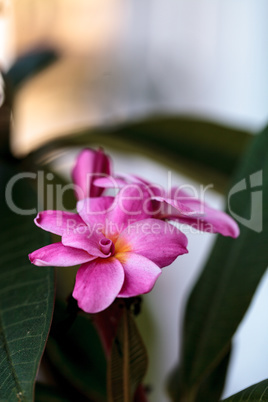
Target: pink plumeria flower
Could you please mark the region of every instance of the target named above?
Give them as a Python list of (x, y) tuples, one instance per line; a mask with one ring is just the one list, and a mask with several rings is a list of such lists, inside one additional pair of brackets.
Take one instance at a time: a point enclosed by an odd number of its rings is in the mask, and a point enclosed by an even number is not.
[(46, 211), (39, 213), (35, 221), (36, 225), (43, 229), (61, 236), (61, 242), (49, 245), (35, 251), (29, 255), (30, 261), (37, 266), (69, 266), (81, 264), (77, 273), (73, 296), (78, 302), (79, 307), (89, 313), (96, 313), (102, 311), (112, 304), (116, 297), (131, 297), (150, 292), (161, 272), (161, 268), (170, 264), (180, 255), (187, 253), (187, 237), (174, 226), (161, 220), (151, 218), (149, 212), (144, 210), (145, 203), (149, 199), (147, 191), (140, 192), (140, 187), (129, 186), (120, 190), (115, 198), (111, 197), (87, 198), (78, 202), (77, 206), (78, 214), (69, 213), (60, 211)]
[(112, 168), (111, 159), (100, 149), (97, 151), (88, 148), (81, 151), (77, 158), (76, 163), (72, 171), (72, 178), (75, 185), (75, 194), (77, 199), (80, 200), (89, 197), (100, 197), (103, 193), (103, 188), (94, 185), (94, 180), (98, 177), (106, 176), (111, 174)]
[(147, 189), (151, 196), (151, 200), (154, 201), (154, 219), (170, 220), (189, 225), (198, 230), (213, 233), (219, 233), (225, 236), (229, 236), (235, 238), (239, 235), (239, 228), (236, 222), (226, 213), (215, 209), (211, 207), (205, 202), (194, 197), (181, 188), (177, 187), (173, 187), (169, 194), (163, 189), (136, 175), (120, 175), (113, 177), (105, 177), (94, 180), (94, 185), (104, 188), (116, 187), (121, 188), (129, 183), (135, 184)]

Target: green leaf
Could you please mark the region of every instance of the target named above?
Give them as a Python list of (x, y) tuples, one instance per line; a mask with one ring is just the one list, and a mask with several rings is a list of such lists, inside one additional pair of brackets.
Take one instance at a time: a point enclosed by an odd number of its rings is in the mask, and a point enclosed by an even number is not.
[(108, 364), (108, 402), (129, 402), (133, 400), (134, 395), (146, 372), (147, 368), (147, 357), (146, 350), (131, 313), (131, 312), (125, 308), (117, 330), (117, 334), (113, 342), (111, 354)]
[(57, 59), (57, 55), (55, 51), (51, 49), (44, 49), (40, 50), (38, 49), (34, 49), (24, 54), (19, 58), (15, 62), (10, 68), (6, 74), (6, 78), (10, 83), (14, 91), (15, 90), (28, 79), (34, 75), (41, 71), (48, 66)]
[(256, 402), (261, 401), (263, 402), (268, 401), (268, 379), (266, 379), (243, 390), (223, 400), (223, 402), (241, 402), (245, 401), (250, 402)]
[(44, 384), (38, 383), (36, 384), (35, 397), (35, 402), (73, 402), (67, 396), (62, 394), (59, 390), (52, 386), (46, 385)]
[(231, 346), (227, 352), (224, 358), (220, 362), (212, 373), (210, 373), (208, 377), (204, 379), (200, 387), (196, 400), (199, 402), (207, 402), (208, 394), (211, 401), (218, 401), (222, 394), (225, 382), (225, 378), (228, 366), (230, 360)]
[(53, 310), (54, 288), (54, 274), (52, 268), (38, 267), (31, 265), (28, 259), (28, 253), (48, 243), (49, 235), (34, 226), (32, 215), (19, 215), (8, 209), (12, 199), (15, 206), (23, 210), (33, 208), (36, 203), (36, 195), (24, 178), (20, 178), (14, 185), (11, 199), (5, 199), (5, 190), (8, 180), (19, 172), (3, 162), (0, 166), (0, 179), (1, 195), (0, 201), (1, 219), (0, 252), (1, 256), (0, 265), (0, 401), (32, 401), (36, 374), (45, 345), (50, 325)]
[(160, 116), (140, 122), (130, 124), (123, 127), (116, 131), (116, 135), (133, 143), (138, 143), (142, 146), (161, 154), (167, 161), (170, 157), (176, 163), (179, 157), (191, 160), (196, 164), (215, 169), (225, 174), (230, 174), (236, 165), (237, 160), (250, 137), (249, 134), (240, 130), (201, 120), (195, 118), (175, 117), (166, 116), (164, 118)]
[(11, 112), (10, 108), (7, 104), (6, 101), (0, 108), (0, 134), (1, 132), (0, 141), (0, 156), (3, 157), (8, 156), (10, 155), (10, 151), (9, 147), (10, 143), (9, 144), (10, 138), (10, 126)]
[[(230, 358), (231, 350), (231, 346), (224, 357), (213, 371), (209, 373), (207, 377), (201, 382), (197, 395), (193, 395), (195, 402), (208, 402), (208, 396), (211, 402), (215, 401), (219, 401), (223, 391), (225, 382), (225, 378)], [(181, 396), (178, 393), (178, 369), (176, 369), (170, 377), (169, 382), (169, 393), (173, 401), (177, 401), (181, 400)], [(191, 401), (192, 395), (188, 393), (187, 400)]]
[(72, 400), (79, 400), (75, 393), (81, 397), (82, 395), (90, 400), (99, 401), (106, 401), (106, 362), (101, 343), (94, 327), (88, 317), (80, 314), (76, 316), (66, 314), (66, 308), (58, 301), (55, 306), (55, 313), (50, 336), (48, 342), (46, 352), (55, 376), (61, 384), (67, 384), (73, 394)]
[[(178, 401), (182, 400), (195, 401), (198, 396), (199, 389), (204, 379), (211, 375), (225, 357), (228, 350), (231, 339), (248, 308), (257, 287), (263, 275), (267, 269), (268, 255), (267, 243), (268, 239), (268, 210), (265, 206), (268, 202), (268, 129), (256, 137), (246, 153), (240, 167), (233, 180), (233, 186), (246, 178), (248, 190), (239, 191), (230, 198), (232, 210), (243, 219), (248, 219), (253, 214), (259, 211), (263, 213), (262, 219), (263, 227), (261, 233), (242, 225), (240, 236), (236, 239), (227, 238), (219, 236), (208, 261), (200, 277), (191, 294), (187, 305), (184, 326), (180, 368), (176, 369), (177, 384), (174, 400)], [(251, 191), (260, 190), (259, 186), (251, 188), (249, 178), (257, 172), (257, 175), (263, 174), (263, 184), (261, 189), (263, 198), (263, 209), (260, 200), (256, 199), (252, 208)], [(211, 397), (207, 395), (207, 401)]]
[(251, 139), (251, 135), (247, 132), (218, 124), (197, 119), (193, 117), (173, 116), (164, 116), (152, 117), (140, 122), (130, 122), (123, 125), (108, 129), (102, 128), (87, 130), (81, 130), (52, 141), (39, 148), (31, 156), (38, 158), (49, 153), (57, 148), (80, 146), (90, 146), (90, 144), (97, 144), (110, 147), (125, 152), (136, 152), (152, 158), (174, 169), (191, 176), (197, 180), (213, 182), (216, 188), (222, 189), (226, 185), (227, 179), (234, 170), (246, 146)]
[[(1, 104), (1, 94), (0, 97), (0, 151), (0, 156), (6, 158), (6, 157), (10, 157), (11, 154), (10, 149), (10, 143), (11, 121), (11, 108), (10, 103), (8, 97), (7, 82), (5, 81), (5, 77), (3, 77), (4, 81), (3, 87), (4, 93), (4, 99), (2, 105)], [(1, 75), (1, 70), (0, 73)]]

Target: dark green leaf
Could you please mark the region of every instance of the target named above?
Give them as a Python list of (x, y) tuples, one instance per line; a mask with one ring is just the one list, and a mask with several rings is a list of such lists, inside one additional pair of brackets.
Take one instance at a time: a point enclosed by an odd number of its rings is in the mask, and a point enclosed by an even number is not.
[(1, 135), (0, 138), (0, 153), (1, 157), (11, 156), (10, 155), (9, 147), (10, 135), (10, 125), (11, 111), (9, 106), (5, 103), (0, 107), (0, 131)]
[(6, 78), (9, 80), (12, 87), (15, 90), (23, 83), (32, 76), (36, 74), (48, 66), (57, 59), (57, 55), (55, 51), (51, 49), (34, 49), (23, 55), (18, 59), (14, 63), (6, 74)]
[[(4, 95), (3, 103), (1, 105), (1, 88), (0, 91), (0, 144), (0, 156), (3, 158), (10, 157), (10, 143), (11, 121), (11, 108), (7, 94), (7, 84), (4, 77), (4, 83), (3, 87)], [(1, 86), (1, 81), (0, 84)]]
[[(59, 382), (74, 388), (71, 392), (83, 395), (90, 400), (99, 401), (106, 401), (106, 362), (103, 350), (97, 333), (89, 318), (79, 314), (75, 319), (67, 314), (65, 308), (57, 301), (55, 308), (55, 315), (53, 321), (52, 330), (53, 338), (50, 335), (47, 346), (47, 355)], [(77, 396), (72, 398), (78, 400)]]
[[(209, 397), (209, 402), (218, 402), (222, 394), (225, 382), (225, 378), (230, 358), (231, 346), (227, 351), (226, 356), (224, 357), (213, 371), (209, 373), (207, 377), (201, 383), (197, 394), (195, 394), (195, 390), (193, 390), (194, 394), (193, 395), (195, 402), (207, 402)], [(173, 401), (179, 401), (182, 399), (179, 392), (178, 385), (178, 369), (175, 369), (170, 377), (169, 384), (169, 393)], [(191, 401), (192, 395), (187, 394), (187, 401)]]
[(36, 384), (35, 397), (35, 402), (72, 402), (71, 398), (70, 400), (66, 395), (64, 395), (58, 390), (55, 387), (39, 383)]
[[(49, 239), (46, 233), (35, 227), (32, 215), (20, 215), (12, 212), (7, 204), (11, 205), (11, 200), (5, 199), (5, 190), (8, 180), (19, 172), (2, 163), (0, 167), (0, 177), (1, 197), (0, 201), (1, 219), (0, 250), (1, 259), (0, 264), (0, 401), (32, 401), (36, 374), (45, 345), (50, 325), (53, 310), (54, 290), (54, 274), (52, 268), (38, 267), (31, 265), (28, 259), (28, 253), (48, 243)], [(36, 203), (36, 195), (24, 178), (20, 178), (14, 185), (11, 198), (15, 206), (23, 210), (33, 208)]]
[(108, 364), (108, 402), (129, 402), (133, 400), (134, 395), (146, 372), (147, 368), (147, 357), (146, 350), (131, 313), (131, 312), (125, 308), (118, 327), (117, 334), (114, 340), (112, 348), (110, 360)]
[[(219, 236), (211, 255), (199, 279), (190, 296), (186, 310), (182, 348), (181, 366), (177, 371), (177, 380), (176, 401), (185, 398), (190, 401), (196, 400), (200, 385), (217, 367), (226, 355), (231, 339), (249, 306), (250, 302), (261, 279), (267, 268), (268, 256), (268, 210), (265, 206), (268, 202), (268, 128), (263, 133), (255, 138), (244, 158), (233, 180), (233, 186), (245, 179), (247, 180), (247, 191), (242, 188), (230, 198), (232, 210), (243, 219), (248, 219), (259, 212), (263, 213), (262, 219), (263, 227), (259, 233), (257, 226), (254, 230), (242, 225), (240, 236), (236, 239), (227, 238)], [(251, 190), (249, 178), (253, 179), (256, 172), (259, 179), (263, 176), (263, 183), (262, 188), (253, 181)], [(261, 190), (253, 204), (251, 198), (251, 191)], [(261, 204), (261, 193), (263, 198), (263, 208)], [(257, 222), (251, 221), (251, 227)], [(190, 394), (191, 398), (187, 399)]]
[(253, 385), (249, 387), (234, 395), (233, 395), (228, 398), (223, 400), (223, 402), (254, 402), (263, 402), (268, 401), (268, 381), (267, 379), (263, 381)]
[(250, 137), (249, 134), (239, 130), (213, 123), (200, 120), (194, 118), (174, 117), (159, 117), (147, 121), (134, 123), (131, 125), (127, 125), (116, 131), (116, 135), (122, 138), (126, 139), (134, 144), (138, 144), (157, 153), (161, 152), (161, 157), (168, 161), (170, 157), (176, 163), (179, 157), (194, 161), (195, 164), (215, 169), (225, 174), (230, 174), (233, 170), (241, 153)]
[(228, 367), (229, 361), (230, 360), (231, 346), (227, 351), (226, 355), (222, 359), (215, 369), (210, 373), (207, 378), (205, 378), (201, 385), (197, 395), (196, 402), (207, 402), (208, 394), (211, 401), (219, 401), (222, 394), (225, 382), (225, 378)]
[(153, 118), (149, 118), (142, 122), (129, 123), (118, 127), (107, 129), (84, 130), (57, 140), (50, 142), (33, 153), (37, 157), (46, 154), (58, 147), (88, 146), (95, 144), (106, 146), (127, 152), (137, 152), (153, 158), (175, 170), (185, 173), (203, 182), (207, 180), (214, 183), (216, 188), (221, 188), (226, 185), (226, 180), (233, 171), (251, 137), (249, 133), (239, 130), (200, 120), (192, 117), (161, 116)]

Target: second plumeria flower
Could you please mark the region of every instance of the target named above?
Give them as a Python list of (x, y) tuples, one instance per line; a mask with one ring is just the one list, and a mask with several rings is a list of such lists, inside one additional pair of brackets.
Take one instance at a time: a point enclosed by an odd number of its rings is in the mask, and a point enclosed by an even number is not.
[(101, 196), (103, 192), (103, 188), (94, 185), (94, 179), (101, 177), (105, 177), (112, 173), (112, 163), (110, 158), (105, 154), (101, 148), (97, 151), (92, 149), (86, 148), (80, 152), (78, 156), (74, 167), (72, 171), (72, 179), (75, 186), (75, 194), (77, 199), (80, 200), (89, 197), (97, 197)]

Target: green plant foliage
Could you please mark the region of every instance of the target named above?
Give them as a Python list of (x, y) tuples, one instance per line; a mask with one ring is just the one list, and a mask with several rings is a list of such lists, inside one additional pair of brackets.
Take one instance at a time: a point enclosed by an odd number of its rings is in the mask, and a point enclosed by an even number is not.
[[(49, 239), (47, 234), (35, 227), (32, 215), (22, 216), (11, 211), (6, 203), (5, 194), (6, 183), (19, 171), (2, 162), (0, 166), (0, 178), (1, 196), (0, 200), (1, 220), (0, 249), (1, 258), (0, 263), (0, 401), (32, 401), (36, 374), (45, 345), (53, 312), (54, 288), (54, 276), (52, 268), (40, 267), (33, 267), (28, 260), (28, 253), (48, 243)], [(26, 181), (22, 178), (15, 183), (12, 193), (12, 199), (15, 205), (21, 208), (33, 208), (36, 204), (36, 195)]]
[(147, 357), (146, 350), (131, 313), (129, 310), (125, 309), (118, 326), (117, 333), (112, 346), (111, 356), (108, 365), (108, 402), (132, 402), (134, 395), (146, 372), (147, 368)]
[(11, 84), (13, 90), (17, 90), (19, 86), (34, 75), (41, 71), (55, 61), (58, 57), (55, 51), (51, 49), (44, 49), (40, 50), (38, 49), (34, 49), (23, 55), (15, 61), (6, 74), (6, 78)]
[(267, 402), (268, 400), (268, 380), (266, 379), (243, 390), (223, 400), (223, 402), (262, 402)]
[(58, 301), (55, 306), (55, 312), (52, 326), (51, 335), (49, 338), (46, 352), (53, 371), (55, 379), (60, 383), (65, 385), (62, 389), (66, 389), (66, 384), (68, 384), (69, 394), (72, 395), (72, 400), (80, 400), (83, 396), (83, 400), (106, 401), (106, 362), (103, 350), (97, 333), (89, 318), (74, 311), (67, 312), (66, 308)]
[[(246, 178), (248, 185), (247, 190), (239, 191), (231, 197), (231, 209), (241, 217), (248, 219), (251, 215), (251, 191), (262, 190), (263, 204), (253, 205), (253, 212), (261, 209), (263, 213), (262, 221), (263, 225), (262, 231), (257, 232), (245, 226), (240, 226), (241, 232), (237, 239), (219, 237), (208, 261), (199, 279), (190, 296), (186, 310), (183, 335), (181, 365), (174, 372), (170, 391), (175, 401), (196, 401), (202, 384), (226, 357), (230, 347), (230, 341), (245, 313), (260, 281), (267, 268), (268, 254), (267, 244), (268, 238), (268, 210), (265, 206), (268, 202), (268, 129), (255, 138), (245, 155), (240, 167), (234, 177), (232, 182), (233, 186)], [(261, 188), (257, 186), (250, 189), (249, 176), (261, 170), (263, 176), (263, 184)], [(207, 400), (212, 401), (209, 394)]]
[(230, 350), (217, 366), (213, 372), (203, 381), (200, 387), (196, 400), (198, 402), (207, 402), (208, 394), (211, 401), (219, 401), (222, 393), (225, 381), (225, 377), (229, 362), (231, 350), (230, 346)]
[(9, 145), (10, 137), (9, 139), (10, 133), (10, 127), (11, 111), (9, 103), (8, 105), (8, 101), (5, 96), (3, 103), (0, 107), (0, 155), (1, 157), (5, 157), (10, 155), (10, 149), (9, 151), (10, 143)]
[(220, 191), (226, 184), (227, 180), (234, 170), (246, 146), (250, 140), (251, 135), (244, 131), (198, 119), (172, 116), (152, 117), (140, 122), (132, 122), (116, 127), (107, 129), (103, 128), (79, 131), (52, 141), (33, 152), (30, 158), (39, 158), (58, 148), (80, 146), (88, 146), (95, 144), (106, 146), (128, 153), (136, 152), (148, 156), (173, 169), (191, 176), (196, 180), (213, 182)]
[(54, 387), (39, 383), (36, 384), (35, 395), (35, 402), (73, 402), (69, 399)]
[(236, 165), (237, 161), (250, 137), (249, 134), (240, 130), (193, 118), (175, 117), (156, 117), (146, 121), (134, 123), (130, 125), (126, 125), (116, 131), (116, 135), (134, 143), (138, 143), (143, 146), (160, 153), (167, 160), (171, 158), (176, 161), (180, 158), (192, 160), (197, 164), (215, 169), (225, 174), (230, 174)]

